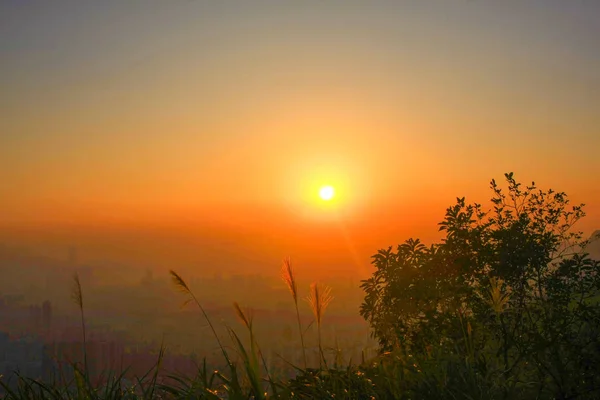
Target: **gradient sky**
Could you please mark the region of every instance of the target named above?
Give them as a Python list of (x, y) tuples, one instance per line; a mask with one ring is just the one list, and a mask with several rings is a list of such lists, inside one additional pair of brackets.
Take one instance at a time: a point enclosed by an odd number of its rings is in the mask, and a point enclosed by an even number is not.
[(363, 237), (379, 237), (386, 241), (368, 244), (381, 247), (401, 241), (422, 225), (434, 233), (445, 208), (459, 195), (481, 203), (489, 198), (488, 181), (512, 170), (518, 179), (566, 191), (574, 200), (588, 203), (587, 229), (600, 226), (600, 2), (593, 0), (484, 1), (480, 0), (398, 1), (199, 1), (2, 1), (0, 7), (0, 221), (6, 225), (115, 224), (167, 221), (183, 226), (193, 222), (229, 229), (253, 224), (275, 236), (281, 218), (328, 215), (313, 199), (319, 184), (332, 183), (339, 191), (337, 209)]

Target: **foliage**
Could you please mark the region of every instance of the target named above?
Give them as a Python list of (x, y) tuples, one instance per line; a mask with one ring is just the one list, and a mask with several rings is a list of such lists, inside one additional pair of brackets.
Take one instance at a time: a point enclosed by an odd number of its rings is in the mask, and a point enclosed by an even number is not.
[(349, 399), (376, 399), (377, 392), (371, 379), (366, 376), (364, 372), (356, 368), (349, 367), (345, 369), (313, 369), (309, 368), (302, 371), (286, 385), (290, 393), (290, 399), (332, 399), (336, 398)]
[(464, 197), (457, 199), (456, 205), (448, 208), (439, 229), (447, 235), (440, 243), (427, 247), (417, 239), (409, 239), (394, 251), (390, 248), (378, 252), (372, 259), (376, 269), (372, 277), (361, 283), (366, 296), (359, 313), (368, 321), (383, 351), (402, 350), (421, 357), (435, 352), (438, 366), (457, 357), (470, 361), (468, 371), (493, 379), (494, 386), (502, 388), (503, 397), (540, 398), (591, 398), (600, 396), (600, 381), (597, 377), (600, 364), (600, 308), (597, 303), (600, 286), (600, 263), (589, 259), (584, 251), (587, 244), (580, 232), (573, 231), (573, 225), (584, 216), (583, 205), (570, 206), (565, 193), (539, 190), (534, 183), (524, 188), (510, 173), (505, 175), (508, 187), (506, 192), (492, 179), (492, 209), (485, 212), (480, 204), (466, 204)]

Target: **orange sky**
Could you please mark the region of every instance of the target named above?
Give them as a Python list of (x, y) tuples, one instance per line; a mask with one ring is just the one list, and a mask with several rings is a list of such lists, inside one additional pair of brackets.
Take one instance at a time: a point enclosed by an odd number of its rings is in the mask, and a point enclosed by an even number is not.
[[(244, 232), (256, 239), (255, 248), (265, 262), (290, 253), (313, 253), (311, 263), (325, 266), (330, 256), (347, 263), (349, 240), (363, 261), (377, 249), (418, 234), (433, 239), (445, 208), (459, 195), (482, 203), (489, 198), (488, 181), (512, 170), (518, 179), (566, 191), (576, 201), (587, 202), (589, 215), (582, 227), (588, 230), (600, 227), (600, 156), (600, 30), (595, 23), (600, 10), (596, 3), (547, 1), (543, 6), (513, 2), (439, 2), (432, 8), (417, 2), (309, 2), (287, 3), (269, 2), (104, 2), (92, 4), (24, 4), (9, 2), (0, 4), (0, 226), (45, 228), (47, 233), (59, 226), (85, 226), (96, 229), (171, 226), (174, 233), (210, 228), (224, 237)], [(337, 186), (337, 202), (326, 211), (315, 200), (317, 187), (325, 182)], [(346, 236), (334, 225), (334, 211), (345, 224)], [(230, 243), (231, 249), (245, 248), (237, 238)], [(113, 251), (98, 245), (97, 253)], [(208, 243), (198, 239), (191, 248)], [(47, 236), (35, 243), (51, 243)]]

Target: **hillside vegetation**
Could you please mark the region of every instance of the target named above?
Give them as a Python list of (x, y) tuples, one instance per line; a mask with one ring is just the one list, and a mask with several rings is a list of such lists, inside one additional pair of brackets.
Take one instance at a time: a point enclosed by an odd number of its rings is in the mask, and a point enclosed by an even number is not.
[[(124, 379), (125, 371), (107, 373), (100, 382), (92, 382), (86, 371), (86, 354), (67, 371), (46, 382), (23, 378), (16, 382), (0, 381), (8, 399), (124, 399), (128, 398), (271, 399), (595, 399), (600, 397), (600, 263), (585, 252), (596, 237), (586, 239), (574, 227), (585, 214), (582, 205), (571, 205), (565, 193), (538, 189), (534, 183), (523, 187), (509, 172), (503, 187), (491, 180), (491, 207), (467, 203), (464, 197), (448, 208), (439, 228), (446, 236), (438, 243), (427, 246), (418, 239), (410, 239), (396, 247), (379, 250), (373, 257), (374, 274), (360, 284), (365, 296), (359, 312), (370, 325), (373, 336), (379, 343), (378, 356), (359, 360), (342, 360), (337, 351), (324, 346), (321, 339), (323, 317), (334, 295), (328, 287), (316, 283), (311, 285), (308, 296), (302, 296), (290, 259), (283, 262), (282, 277), (294, 301), (298, 333), (304, 353), (300, 365), (289, 365), (292, 375), (271, 368), (255, 336), (256, 325), (262, 322), (254, 319), (252, 312), (234, 303), (234, 311), (244, 326), (244, 332), (227, 327), (228, 336), (221, 335), (203, 305), (203, 293), (196, 293), (176, 271), (170, 271), (173, 285), (181, 294), (183, 302), (194, 304), (211, 331), (224, 363), (216, 370), (200, 361), (196, 376), (181, 376), (161, 368), (164, 346), (158, 354), (155, 368), (134, 381)], [(310, 305), (316, 329), (317, 363), (312, 366), (308, 360), (313, 352), (305, 346), (306, 324), (302, 323), (298, 306), (304, 300)], [(72, 297), (80, 311), (82, 342), (86, 341), (85, 291), (76, 275)]]

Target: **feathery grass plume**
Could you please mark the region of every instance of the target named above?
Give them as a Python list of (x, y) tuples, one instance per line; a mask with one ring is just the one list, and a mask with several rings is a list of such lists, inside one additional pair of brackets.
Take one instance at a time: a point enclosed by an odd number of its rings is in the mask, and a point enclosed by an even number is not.
[(87, 371), (87, 366), (86, 333), (86, 328), (84, 314), (84, 305), (82, 288), (78, 273), (76, 271), (73, 276), (73, 281), (72, 286), (71, 297), (73, 301), (78, 307), (80, 311), (80, 315), (82, 331), (83, 349), (84, 366), (84, 370)]
[(328, 306), (333, 299), (331, 292), (331, 288), (327, 286), (320, 288), (318, 283), (311, 283), (310, 290), (308, 297), (305, 299), (309, 304), (317, 323), (317, 327), (319, 348), (322, 360), (326, 363), (322, 347), (321, 330), (322, 318)]
[(176, 289), (185, 294), (189, 297), (184, 304), (191, 302), (194, 302), (198, 306), (207, 322), (218, 344), (227, 363), (230, 368), (232, 368), (232, 363), (230, 358), (226, 350), (218, 336), (213, 324), (205, 310), (194, 294), (190, 289), (186, 283), (181, 276), (171, 269), (169, 272), (170, 273), (172, 282)]
[(250, 332), (252, 332), (253, 318), (253, 314), (251, 310), (248, 311), (248, 316), (246, 316), (246, 314), (241, 308), (237, 302), (233, 303), (236, 314)]
[(83, 296), (82, 289), (78, 273), (76, 271), (73, 276), (73, 282), (72, 286), (71, 297), (74, 303), (81, 309), (83, 309)]
[(487, 301), (495, 313), (502, 314), (507, 305), (510, 299), (510, 293), (508, 290), (503, 293), (502, 289), (504, 282), (503, 280), (495, 277), (490, 278), (490, 286), (487, 293), (488, 297)]
[(298, 326), (302, 348), (303, 354), (304, 368), (306, 369), (307, 365), (306, 350), (304, 342), (304, 334), (302, 328), (298, 304), (298, 294), (297, 285), (295, 277), (293, 268), (291, 263), (291, 259), (288, 257), (283, 260), (282, 271), (281, 275), (283, 280), (286, 284), (293, 298), (295, 306)]
[(186, 294), (190, 294), (191, 296), (191, 292), (189, 288), (185, 282), (175, 271), (171, 270), (170, 269), (170, 273), (172, 281), (174, 285), (181, 293)]
[(320, 288), (318, 283), (312, 283), (310, 287), (310, 291), (309, 296), (305, 299), (309, 304), (313, 313), (318, 326), (321, 326), (322, 318), (328, 306), (333, 299), (333, 297), (331, 294), (331, 288), (327, 286)]
[(281, 275), (283, 280), (286, 284), (293, 298), (296, 304), (298, 299), (298, 294), (297, 285), (292, 266), (291, 261), (289, 257), (288, 257), (283, 260), (282, 271)]

